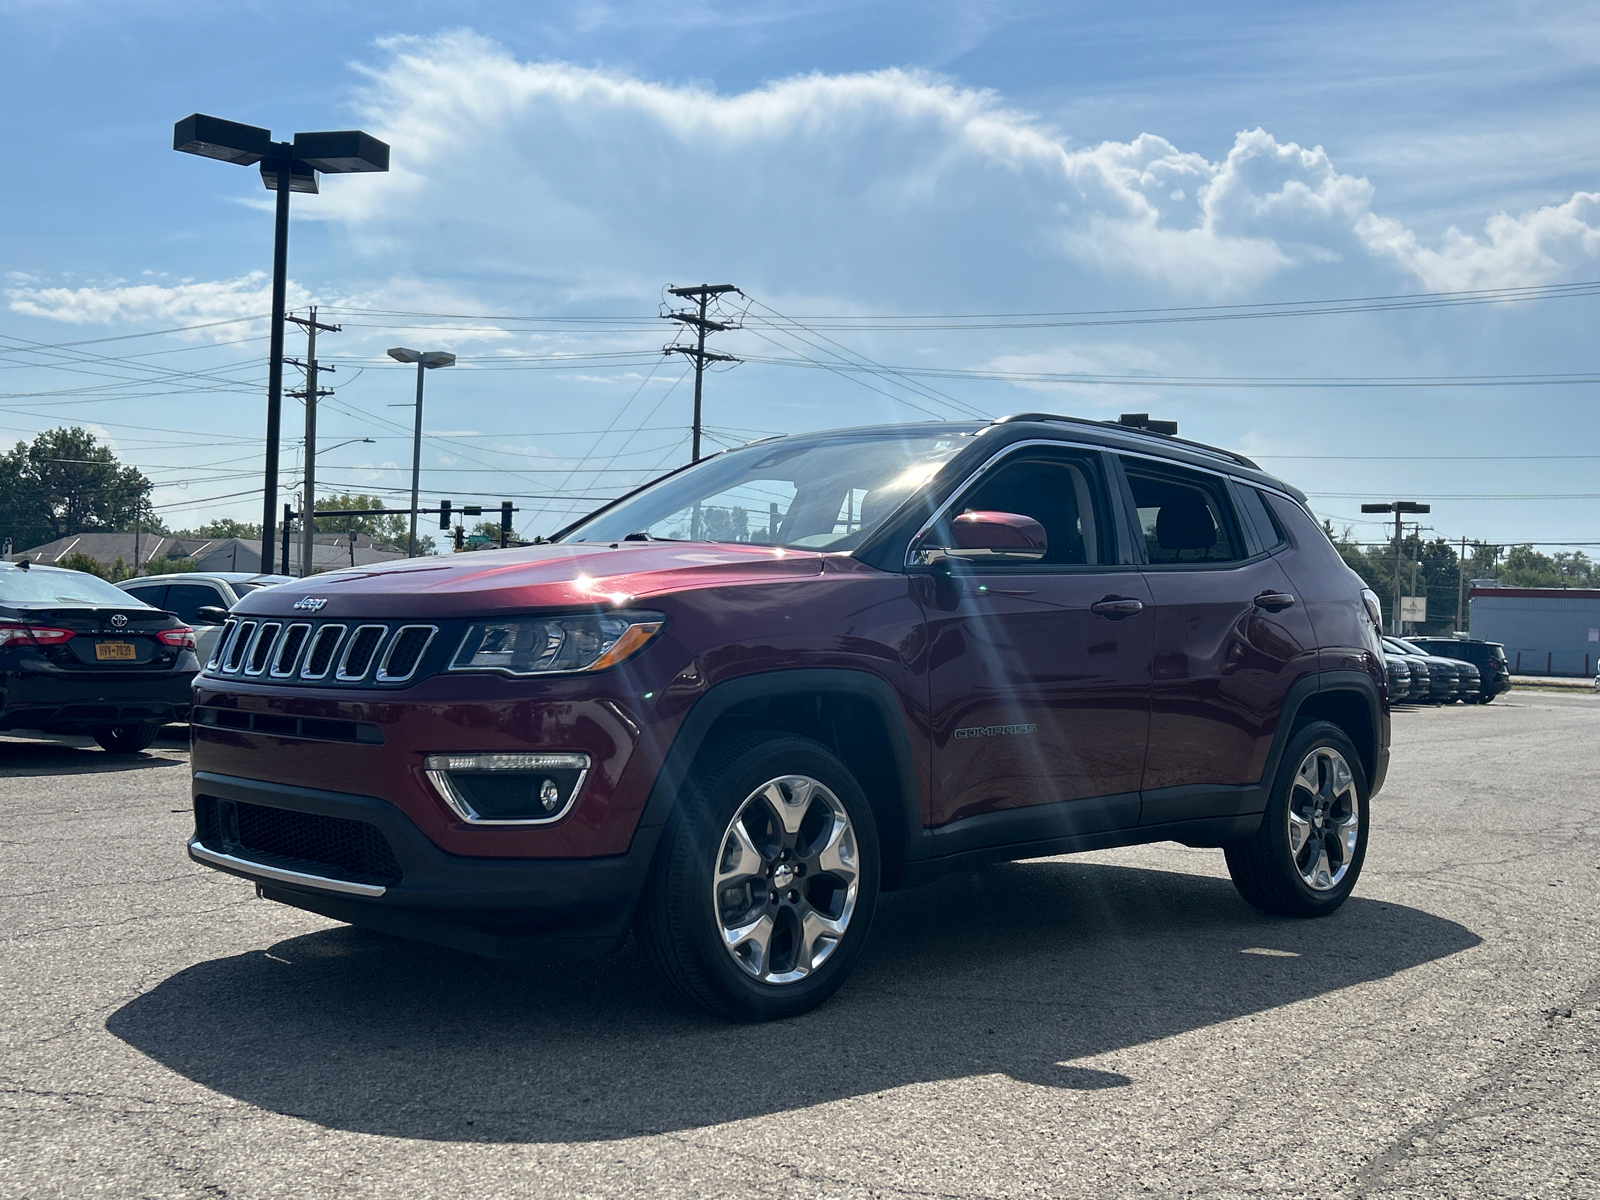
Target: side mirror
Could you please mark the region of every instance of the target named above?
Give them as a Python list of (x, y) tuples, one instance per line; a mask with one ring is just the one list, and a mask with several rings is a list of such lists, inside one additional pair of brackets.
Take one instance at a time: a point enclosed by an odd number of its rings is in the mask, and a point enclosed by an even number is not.
[(920, 564), (931, 564), (945, 559), (973, 563), (1014, 564), (1036, 562), (1044, 557), (1048, 548), (1047, 534), (1041, 524), (1033, 518), (1015, 513), (979, 511), (959, 515), (950, 525), (952, 546), (919, 549), (915, 560)]
[(218, 625), (223, 624), (229, 617), (229, 610), (218, 606), (202, 606), (196, 610), (196, 620), (202, 624)]

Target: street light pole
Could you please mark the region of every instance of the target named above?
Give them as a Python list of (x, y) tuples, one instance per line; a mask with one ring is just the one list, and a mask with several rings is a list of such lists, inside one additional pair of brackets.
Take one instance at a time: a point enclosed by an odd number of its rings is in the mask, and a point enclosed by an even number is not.
[(411, 498), (408, 546), (408, 557), (415, 557), (417, 552), (417, 525), (420, 479), (420, 457), (422, 430), (422, 414), (424, 390), (424, 372), (429, 369), (451, 366), (457, 361), (454, 354), (442, 351), (422, 352), (403, 347), (388, 349), (388, 354), (397, 361), (417, 364)]
[[(269, 351), (263, 522), (261, 559), (263, 572), (270, 571), (274, 550), (274, 525), (276, 520), (283, 363), (290, 192), (290, 160), (280, 157), (276, 174), (276, 195), (272, 297)], [(287, 526), (284, 531), (285, 542), (289, 536)]]
[(1410, 501), (1397, 500), (1389, 503), (1376, 503), (1362, 504), (1359, 509), (1364, 513), (1393, 513), (1395, 517), (1395, 561), (1391, 623), (1393, 636), (1400, 636), (1402, 629), (1400, 614), (1401, 558), (1402, 542), (1402, 513), (1431, 513), (1431, 505)]
[(420, 358), (417, 363), (411, 498), (408, 543), (408, 556), (415, 558), (416, 554), (420, 475), (420, 459), (425, 368)]
[(290, 191), (318, 192), (317, 173), (386, 172), (389, 166), (389, 146), (360, 131), (335, 131), (295, 134), (292, 142), (273, 142), (269, 130), (196, 113), (175, 123), (173, 149), (244, 166), (260, 164), (263, 185), (276, 191), (272, 307), (270, 334), (266, 446), (264, 466), (261, 571), (270, 571), (274, 555), (278, 476)]

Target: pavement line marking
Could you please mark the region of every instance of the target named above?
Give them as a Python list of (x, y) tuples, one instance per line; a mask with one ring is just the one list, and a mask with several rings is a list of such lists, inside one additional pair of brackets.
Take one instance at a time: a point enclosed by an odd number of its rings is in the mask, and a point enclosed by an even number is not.
[(1239, 951), (1243, 954), (1247, 954), (1274, 957), (1300, 957), (1300, 953), (1268, 948), (1247, 948)]

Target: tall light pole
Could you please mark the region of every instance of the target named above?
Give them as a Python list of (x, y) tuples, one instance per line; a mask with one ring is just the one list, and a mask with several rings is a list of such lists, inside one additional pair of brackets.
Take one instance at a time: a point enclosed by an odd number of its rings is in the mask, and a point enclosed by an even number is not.
[(281, 411), (289, 200), (290, 192), (318, 193), (317, 173), (383, 172), (389, 168), (389, 146), (361, 131), (296, 133), (292, 142), (273, 142), (269, 130), (196, 113), (175, 123), (173, 149), (244, 166), (259, 164), (264, 185), (276, 193), (272, 307), (270, 333), (266, 451), (265, 457), (261, 570), (268, 571), (274, 557)]
[(402, 347), (388, 349), (388, 354), (397, 361), (417, 364), (412, 480), (408, 550), (408, 556), (415, 557), (417, 542), (417, 513), (419, 502), (420, 453), (422, 430), (422, 414), (425, 370), (453, 366), (457, 357), (452, 353), (440, 351), (422, 352)]
[(1402, 543), (1402, 513), (1431, 513), (1431, 505), (1415, 502), (1397, 500), (1389, 503), (1362, 504), (1360, 508), (1362, 513), (1393, 513), (1395, 517), (1395, 563), (1392, 612), (1391, 617), (1393, 635), (1400, 636), (1402, 629), (1400, 614), (1401, 549)]

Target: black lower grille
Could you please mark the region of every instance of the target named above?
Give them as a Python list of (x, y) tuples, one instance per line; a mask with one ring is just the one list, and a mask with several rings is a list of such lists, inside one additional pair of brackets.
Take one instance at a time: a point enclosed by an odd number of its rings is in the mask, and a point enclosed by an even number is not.
[(202, 796), (196, 798), (196, 826), (199, 839), (208, 849), (273, 865), (354, 882), (394, 886), (404, 877), (399, 861), (381, 831), (367, 822)]

